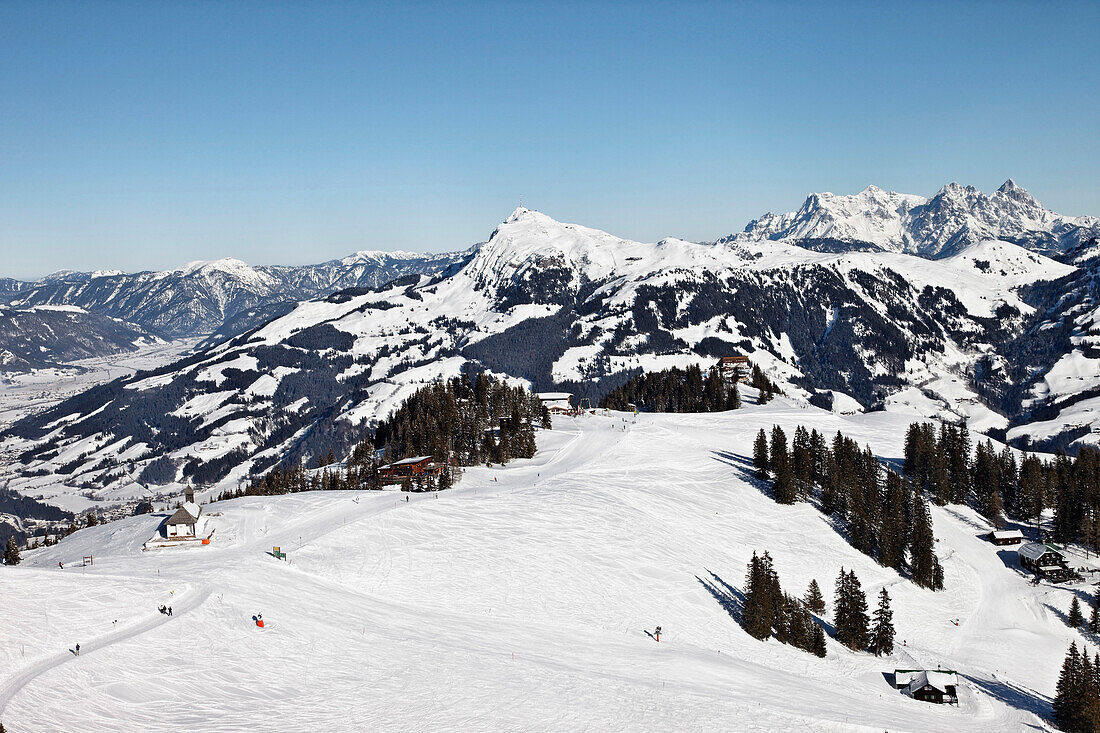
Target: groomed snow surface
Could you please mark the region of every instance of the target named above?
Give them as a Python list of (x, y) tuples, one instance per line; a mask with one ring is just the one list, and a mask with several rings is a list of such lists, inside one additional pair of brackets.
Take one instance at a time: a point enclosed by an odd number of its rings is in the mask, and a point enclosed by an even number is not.
[[(1064, 651), (1077, 635), (1060, 621), (1074, 591), (1030, 583), (1016, 565), (1014, 548), (997, 548), (979, 537), (990, 528), (964, 507), (933, 509), (948, 589), (940, 594), (922, 590), (852, 549), (810, 505), (777, 506), (750, 476), (751, 443), (759, 427), (805, 425), (831, 434), (840, 429), (886, 458), (900, 457), (906, 417), (884, 413), (842, 416), (779, 400), (723, 414), (559, 417), (540, 437), (537, 457), (500, 468), (470, 468), (455, 489), (435, 494), (336, 492), (245, 498), (206, 506), (216, 533), (212, 545), (142, 552), (141, 546), (165, 515), (137, 517), (80, 531), (53, 548), (25, 553), (22, 566), (0, 569), (0, 718), (9, 731), (245, 731), (583, 731), (1042, 731)], [(746, 635), (719, 601), (743, 586), (745, 565), (754, 551), (771, 551), (784, 588), (800, 595), (815, 577), (829, 600), (840, 566), (856, 570), (872, 607), (884, 584), (893, 598), (898, 648), (890, 659), (852, 653), (830, 640), (827, 659)], [(959, 708), (916, 702), (892, 689), (884, 672), (941, 665), (959, 671), (962, 685)], [(275, 544), (289, 553), (288, 563), (268, 555)], [(174, 605), (173, 618), (157, 613), (160, 604)], [(645, 631), (663, 626), (660, 644)], [(251, 618), (259, 612), (268, 625), (257, 629)], [(96, 555), (94, 566), (78, 567), (87, 554)]]

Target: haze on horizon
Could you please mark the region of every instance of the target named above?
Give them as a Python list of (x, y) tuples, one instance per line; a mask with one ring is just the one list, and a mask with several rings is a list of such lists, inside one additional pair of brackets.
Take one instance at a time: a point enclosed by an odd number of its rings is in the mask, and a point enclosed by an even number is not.
[(189, 261), (236, 257), (252, 264), (297, 264), (338, 258), (360, 249), (447, 251), (481, 241), (519, 202), (552, 215), (645, 242), (671, 236), (704, 241), (731, 233), (765, 212), (796, 209), (809, 192), (855, 193), (868, 185), (929, 196), (950, 180), (989, 192), (1011, 177), (1051, 209), (1067, 215), (1100, 214), (1100, 137), (1097, 133), (1100, 4), (938, 3), (921, 6), (679, 3), (401, 5), (345, 3), (5, 3), (0, 7), (0, 222), (0, 276), (31, 279), (59, 269), (167, 270)]

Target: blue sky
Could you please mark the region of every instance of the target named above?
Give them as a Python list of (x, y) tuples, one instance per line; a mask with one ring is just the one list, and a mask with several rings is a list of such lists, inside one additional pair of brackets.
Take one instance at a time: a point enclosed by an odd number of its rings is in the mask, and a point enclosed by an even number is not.
[(1100, 3), (531, 3), (476, 4), (11, 2), (0, 4), (0, 276), (35, 277), (60, 268), (164, 269), (192, 260), (235, 256), (255, 264), (318, 262), (362, 249), (451, 250), (481, 241), (521, 200), (553, 216), (648, 242), (670, 235), (699, 240), (727, 235), (763, 212), (796, 209), (809, 191), (856, 192), (868, 184), (927, 196), (952, 179), (990, 191), (1010, 176), (1060, 213), (1100, 215), (1100, 50)]

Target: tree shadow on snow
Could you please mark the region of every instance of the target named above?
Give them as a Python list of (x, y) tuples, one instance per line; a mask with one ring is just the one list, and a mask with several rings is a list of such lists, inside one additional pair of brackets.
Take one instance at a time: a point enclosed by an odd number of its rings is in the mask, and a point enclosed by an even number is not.
[[(970, 677), (964, 674), (958, 674), (971, 686), (998, 700), (1011, 707), (1032, 713), (1043, 719), (1050, 719), (1052, 712), (1051, 701), (1033, 690), (1001, 680), (989, 680)], [(1045, 730), (1042, 726), (1029, 724), (1028, 727), (1037, 730)]]
[(747, 457), (725, 451), (711, 451), (714, 459), (736, 469), (741, 479), (758, 490), (766, 496), (774, 500), (771, 482), (759, 478), (756, 473), (756, 469), (751, 460)]
[(707, 572), (714, 582), (695, 576), (698, 582), (703, 585), (725, 611), (740, 625), (742, 622), (745, 597), (742, 591), (730, 585), (714, 573), (708, 570)]

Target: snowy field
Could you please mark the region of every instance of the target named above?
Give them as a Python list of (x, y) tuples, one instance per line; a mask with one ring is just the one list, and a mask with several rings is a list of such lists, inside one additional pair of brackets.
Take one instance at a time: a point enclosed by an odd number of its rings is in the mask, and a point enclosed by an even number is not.
[[(0, 569), (0, 718), (9, 731), (148, 731), (164, 727), (190, 731), (527, 731), (1006, 731), (1051, 729), (1045, 722), (1063, 654), (1075, 635), (1060, 620), (1075, 590), (1032, 585), (1016, 567), (1014, 549), (994, 547), (977, 536), (989, 528), (967, 508), (932, 509), (948, 588), (940, 594), (922, 590), (851, 548), (811, 506), (776, 506), (750, 476), (751, 441), (760, 427), (806, 425), (831, 434), (839, 429), (887, 458), (900, 458), (908, 416), (887, 413), (841, 416), (779, 400), (714, 415), (621, 415), (555, 418), (555, 430), (541, 432), (537, 457), (494, 469), (471, 468), (453, 491), (408, 497), (394, 492), (337, 492), (246, 498), (209, 505), (216, 537), (210, 546), (141, 552), (163, 515), (137, 517), (81, 531), (55, 547), (26, 553), (22, 566)], [(752, 551), (771, 551), (784, 589), (800, 595), (815, 577), (829, 601), (840, 566), (855, 570), (871, 603), (882, 585), (892, 594), (898, 647), (890, 659), (851, 652), (830, 640), (826, 660), (772, 641), (758, 642), (743, 632), (721, 603), (741, 588)], [(918, 703), (893, 690), (884, 675), (895, 667), (957, 668), (963, 683), (959, 708)], [(57, 568), (94, 553), (95, 566)], [(289, 552), (286, 564), (268, 554), (275, 544)], [(658, 624), (665, 630), (658, 644), (646, 632)], [(172, 619), (155, 610), (162, 603), (175, 605)], [(250, 618), (261, 612), (269, 627), (258, 630)]]

